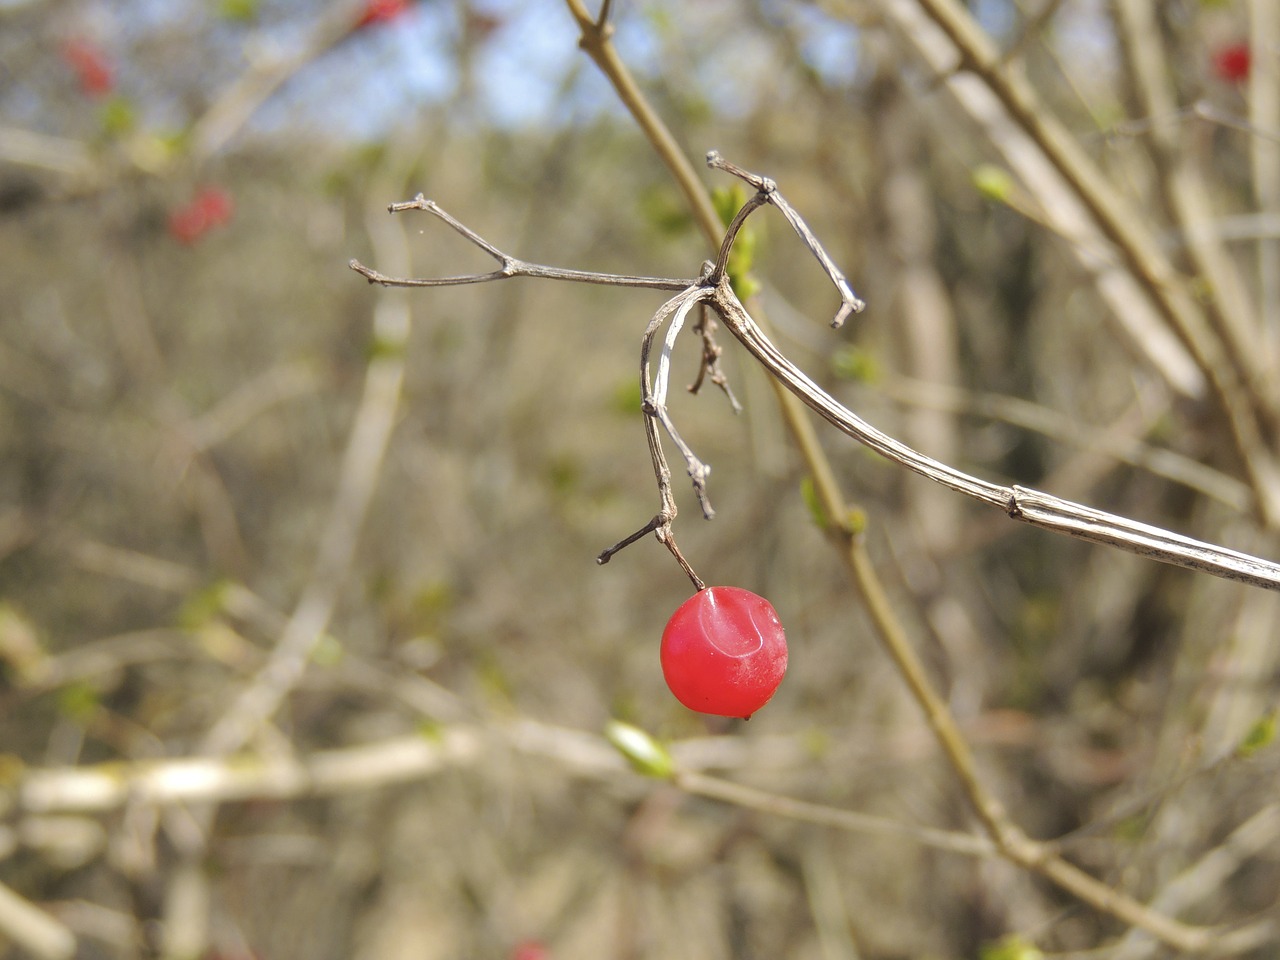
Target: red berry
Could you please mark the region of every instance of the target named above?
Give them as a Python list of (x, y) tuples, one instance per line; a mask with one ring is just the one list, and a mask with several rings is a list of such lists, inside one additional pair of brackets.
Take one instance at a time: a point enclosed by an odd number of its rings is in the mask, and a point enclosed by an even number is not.
[(515, 946), (510, 956), (510, 960), (550, 960), (550, 952), (540, 941), (530, 940), (519, 943)]
[(360, 29), (378, 23), (389, 22), (396, 19), (408, 11), (410, 7), (410, 0), (366, 0), (361, 12), (354, 25), (354, 29)]
[(234, 201), (231, 195), (224, 189), (218, 186), (211, 185), (202, 188), (193, 200), (191, 205), (199, 207), (209, 227), (223, 225), (229, 222), (234, 213)]
[(216, 186), (207, 186), (200, 189), (190, 201), (171, 212), (168, 221), (168, 232), (179, 242), (185, 245), (192, 245), (211, 229), (228, 223), (234, 214), (234, 202), (232, 196), (223, 188)]
[(64, 62), (75, 72), (81, 91), (88, 96), (102, 96), (111, 92), (115, 83), (115, 71), (105, 53), (91, 41), (81, 38), (71, 38), (62, 44), (61, 55)]
[(1245, 42), (1236, 42), (1220, 48), (1213, 56), (1213, 63), (1214, 71), (1220, 79), (1232, 83), (1240, 83), (1248, 79), (1251, 66), (1251, 54), (1249, 44)]
[(679, 607), (664, 629), (661, 647), (661, 662), (666, 683), (679, 701), (692, 710), (722, 716), (748, 718), (771, 698), (784, 677), (788, 657), (785, 634), (775, 610), (767, 600), (747, 590), (734, 587), (713, 587), (701, 590)]
[(179, 242), (185, 245), (194, 244), (204, 233), (209, 225), (203, 212), (199, 207), (192, 204), (187, 204), (171, 212), (168, 221), (168, 228), (170, 235)]

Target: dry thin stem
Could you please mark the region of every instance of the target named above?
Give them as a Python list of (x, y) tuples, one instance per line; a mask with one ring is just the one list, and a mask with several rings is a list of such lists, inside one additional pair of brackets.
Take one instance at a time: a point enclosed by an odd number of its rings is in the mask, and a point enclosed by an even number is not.
[[(599, 554), (596, 561), (602, 565), (620, 550), (651, 532), (664, 544), (698, 591), (706, 586), (679, 550), (671, 525), (678, 511), (671, 487), (671, 475), (657, 428), (658, 422), (664, 426), (685, 457), (688, 472), (705, 517), (710, 520), (714, 513), (706, 496), (705, 485), (709, 468), (698, 459), (676, 430), (665, 407), (669, 381), (669, 352), (675, 337), (691, 309), (710, 295), (705, 287), (695, 284), (660, 307), (651, 320), (642, 339), (640, 376), (646, 436), (661, 500), (660, 510), (645, 526)], [(650, 356), (654, 339), (668, 316), (672, 317), (669, 336), (665, 340), (656, 381), (651, 377)]]
[[(706, 264), (701, 278), (693, 280), (618, 275), (546, 266), (528, 262), (505, 253), (420, 193), (414, 200), (391, 204), (388, 209), (392, 214), (416, 210), (431, 213), (502, 265), (491, 272), (438, 278), (389, 277), (353, 259), (348, 266), (373, 283), (397, 287), (430, 287), (463, 285), (521, 276), (605, 285), (682, 291), (657, 310), (642, 339), (641, 362), (642, 408), (646, 418), (646, 430), (661, 501), (660, 511), (638, 530), (600, 553), (596, 562), (606, 564), (614, 554), (652, 532), (664, 544), (698, 591), (706, 586), (677, 547), (671, 525), (678, 511), (670, 486), (670, 472), (655, 424), (660, 423), (680, 451), (705, 519), (715, 516), (705, 489), (710, 467), (699, 459), (678, 431), (665, 405), (669, 391), (671, 354), (677, 337), (692, 309), (713, 295), (705, 282), (713, 266)], [(658, 360), (656, 377), (651, 373), (650, 357), (654, 339), (668, 318), (672, 318)], [(717, 382), (737, 405), (716, 363), (718, 352), (709, 353), (704, 341), (704, 366), (711, 366), (713, 382)]]
[(670, 360), (675, 341), (693, 307), (711, 295), (705, 287), (692, 287), (671, 302), (676, 305), (661, 349), (656, 377), (650, 382), (649, 358), (653, 340), (660, 322), (656, 318), (647, 331), (641, 350), (641, 371), (644, 412), (661, 423), (685, 459), (688, 474), (705, 518), (712, 519), (714, 512), (707, 497), (706, 484), (711, 468), (698, 458), (677, 431), (666, 407), (670, 377)]
[(698, 394), (704, 382), (707, 378), (724, 393), (736, 415), (743, 410), (718, 362), (724, 350), (716, 342), (714, 333), (718, 325), (706, 308), (705, 303), (699, 303), (699, 319), (692, 329), (701, 337), (703, 348), (702, 361), (695, 382), (686, 389), (692, 394)]
[(763, 334), (726, 283), (722, 282), (713, 304), (720, 310), (723, 322), (757, 360), (814, 411), (843, 432), (901, 466), (974, 499), (1005, 510), (1011, 518), (1082, 539), (1103, 543), (1155, 560), (1270, 589), (1280, 589), (1280, 564), (1208, 543), (1016, 485), (1004, 486), (981, 480), (912, 449), (867, 423), (835, 400), (786, 358)]
[(445, 211), (436, 203), (419, 194), (413, 200), (390, 204), (387, 209), (392, 213), (420, 210), (436, 216), (469, 241), (499, 262), (500, 268), (490, 272), (438, 278), (412, 278), (387, 276), (352, 259), (348, 266), (373, 283), (391, 287), (431, 287), (452, 286), (494, 281), (520, 276), (594, 284), (668, 290), (684, 290), (697, 281), (667, 278), (624, 276), (553, 267), (524, 261), (503, 252)]
[(1149, 445), (1132, 436), (1086, 426), (1052, 409), (1016, 397), (981, 393), (905, 377), (896, 377), (875, 383), (876, 391), (904, 405), (930, 408), (988, 418), (1041, 434), (1056, 441), (1101, 452), (1119, 461), (1171, 481), (1219, 502), (1240, 513), (1247, 512), (1250, 502), (1250, 491), (1246, 485), (1222, 472), (1174, 451)]
[(1280, 467), (1266, 442), (1258, 411), (1269, 422), (1277, 415), (1265, 402), (1267, 398), (1248, 389), (1250, 384), (1262, 382), (1256, 361), (1250, 356), (1235, 357), (1192, 298), (1183, 282), (1133, 209), (1038, 98), (1024, 77), (1007, 68), (990, 38), (957, 0), (886, 0), (893, 16), (909, 18), (922, 13), (953, 45), (957, 59), (953, 66), (979, 79), (997, 99), (1014, 123), (1032, 139), (1044, 158), (1050, 161), (1118, 252), (1128, 272), (1138, 282), (1163, 319), (1184, 344), (1211, 387), (1229, 425), (1234, 443), (1245, 465), (1259, 514), (1267, 524), (1280, 523)]
[(860, 312), (865, 308), (865, 302), (858, 298), (845, 277), (800, 215), (777, 190), (776, 183), (771, 179), (748, 171), (726, 160), (714, 149), (706, 155), (707, 166), (730, 174), (755, 187), (758, 193), (744, 204), (726, 230), (715, 270), (707, 282), (716, 284), (726, 272), (730, 251), (743, 224), (756, 207), (767, 203), (777, 208), (819, 263), (841, 296), (841, 306), (831, 322), (833, 328), (841, 327), (849, 315)]

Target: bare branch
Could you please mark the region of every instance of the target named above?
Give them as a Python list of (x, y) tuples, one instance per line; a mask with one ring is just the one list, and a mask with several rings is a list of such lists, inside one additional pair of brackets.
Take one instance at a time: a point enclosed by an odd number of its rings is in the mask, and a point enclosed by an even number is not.
[(677, 337), (689, 313), (695, 305), (710, 296), (709, 288), (694, 287), (677, 297), (679, 302), (668, 328), (658, 363), (657, 375), (650, 388), (648, 360), (656, 327), (651, 325), (642, 348), (642, 375), (645, 390), (644, 411), (661, 423), (685, 459), (687, 471), (705, 518), (710, 519), (715, 515), (706, 494), (706, 483), (711, 468), (699, 459), (677, 431), (666, 407), (666, 400), (669, 388), (670, 355)]
[(716, 341), (714, 334), (717, 325), (715, 319), (707, 310), (704, 301), (700, 306), (700, 317), (693, 329), (701, 337), (703, 344), (703, 359), (695, 382), (687, 388), (689, 392), (696, 395), (700, 390), (704, 380), (709, 378), (726, 396), (735, 414), (741, 413), (743, 408), (733, 392), (719, 364), (723, 350)]
[(712, 282), (718, 282), (719, 276), (726, 268), (730, 249), (745, 219), (759, 204), (770, 203), (778, 209), (820, 264), (839, 292), (843, 304), (831, 322), (833, 328), (839, 328), (849, 315), (861, 312), (866, 304), (855, 294), (844, 275), (836, 265), (798, 212), (782, 197), (773, 180), (747, 171), (723, 158), (714, 150), (707, 153), (706, 162), (709, 167), (729, 173), (756, 188), (759, 193), (744, 205), (726, 231)]
[(1004, 509), (1011, 518), (1089, 541), (1110, 545), (1148, 558), (1269, 589), (1280, 589), (1280, 564), (1187, 537), (1019, 486), (1003, 486), (985, 481), (926, 456), (873, 427), (835, 400), (786, 358), (760, 330), (724, 280), (719, 284), (717, 296), (710, 301), (720, 313), (727, 327), (766, 368), (807, 405), (834, 426), (899, 465), (979, 501)]
[(420, 210), (433, 214), (500, 263), (499, 269), (484, 273), (435, 278), (403, 278), (387, 276), (352, 259), (348, 266), (363, 276), (370, 282), (392, 287), (442, 287), (493, 281), (519, 276), (603, 285), (670, 290), (681, 290), (698, 283), (694, 280), (617, 275), (532, 264), (504, 253), (443, 210), (440, 206), (419, 193), (414, 200), (391, 204), (387, 210), (393, 214), (411, 210)]
[[(729, 228), (717, 262), (704, 264), (702, 275), (695, 281), (653, 281), (652, 287), (683, 283), (680, 294), (663, 304), (651, 319), (642, 343), (641, 372), (647, 435), (663, 508), (644, 528), (598, 555), (602, 564), (623, 547), (652, 531), (666, 544), (696, 584), (700, 582), (675, 547), (670, 527), (677, 511), (670, 490), (670, 475), (654, 422), (660, 422), (680, 449), (706, 517), (714, 515), (705, 497), (706, 467), (682, 439), (665, 411), (670, 349), (689, 311), (697, 303), (707, 302), (741, 343), (778, 381), (832, 425), (895, 463), (976, 500), (1002, 509), (1013, 519), (1089, 541), (1113, 546), (1148, 558), (1269, 589), (1280, 589), (1280, 564), (1184, 536), (1017, 485), (1006, 486), (985, 481), (925, 455), (870, 425), (838, 402), (798, 368), (764, 334), (731, 289), (724, 267), (732, 238), (750, 213), (767, 203), (779, 208), (840, 290), (843, 303), (838, 319), (863, 307), (812, 232), (768, 178), (743, 170), (711, 151), (707, 162), (757, 187), (757, 194), (745, 203)], [(502, 253), (422, 196), (393, 209), (423, 209), (438, 216), (505, 265), (491, 274), (431, 281), (391, 281), (405, 285), (431, 286), (502, 278), (532, 266)], [(526, 275), (585, 282), (619, 284), (625, 279), (600, 273), (533, 268)], [(653, 340), (668, 316), (673, 318), (660, 358), (657, 380), (650, 384), (649, 359)], [(353, 267), (376, 282), (384, 282), (380, 275), (353, 263)]]

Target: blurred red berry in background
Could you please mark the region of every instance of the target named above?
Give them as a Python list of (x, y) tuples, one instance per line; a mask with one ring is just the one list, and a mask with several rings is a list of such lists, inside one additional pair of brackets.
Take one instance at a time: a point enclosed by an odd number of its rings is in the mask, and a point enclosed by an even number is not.
[(517, 944), (510, 954), (510, 960), (551, 960), (551, 955), (547, 947), (535, 939)]
[(1216, 75), (1222, 80), (1233, 83), (1240, 83), (1246, 80), (1249, 76), (1251, 64), (1251, 55), (1248, 43), (1244, 42), (1236, 42), (1219, 48), (1213, 55), (1213, 68)]
[(396, 19), (407, 12), (411, 5), (410, 0), (366, 0), (353, 29), (360, 29), (374, 24), (388, 22)]
[(62, 60), (75, 72), (80, 91), (87, 96), (104, 96), (113, 90), (115, 83), (115, 71), (110, 61), (102, 50), (89, 40), (82, 38), (70, 38), (63, 43), (60, 51)]
[(200, 209), (204, 215), (207, 223), (211, 227), (224, 225), (229, 222), (234, 214), (234, 201), (230, 193), (222, 187), (215, 185), (210, 185), (202, 188), (191, 202)]
[(234, 216), (234, 201), (230, 193), (220, 186), (210, 185), (201, 188), (190, 201), (172, 211), (168, 219), (168, 231), (173, 238), (184, 245), (193, 245), (211, 229), (225, 225)]

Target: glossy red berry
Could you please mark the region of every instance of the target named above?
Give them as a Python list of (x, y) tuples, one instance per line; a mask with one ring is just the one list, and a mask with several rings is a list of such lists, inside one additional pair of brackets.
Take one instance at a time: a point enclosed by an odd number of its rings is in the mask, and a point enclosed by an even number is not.
[(664, 630), (661, 646), (661, 662), (666, 683), (679, 701), (692, 710), (714, 715), (748, 718), (771, 698), (784, 677), (788, 656), (785, 633), (774, 608), (767, 600), (747, 590), (734, 587), (713, 587), (701, 590), (679, 607)]

